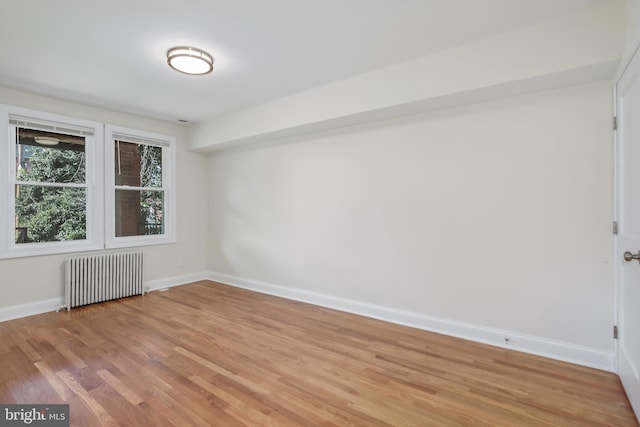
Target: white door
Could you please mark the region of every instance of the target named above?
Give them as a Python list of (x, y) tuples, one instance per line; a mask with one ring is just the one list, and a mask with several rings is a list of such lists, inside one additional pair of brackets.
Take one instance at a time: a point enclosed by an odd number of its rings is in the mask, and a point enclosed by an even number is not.
[(636, 53), (616, 85), (616, 110), (618, 125), (616, 134), (618, 151), (617, 182), (619, 232), (617, 241), (618, 273), (618, 338), (617, 342), (618, 372), (629, 399), (637, 416), (640, 417), (640, 54)]

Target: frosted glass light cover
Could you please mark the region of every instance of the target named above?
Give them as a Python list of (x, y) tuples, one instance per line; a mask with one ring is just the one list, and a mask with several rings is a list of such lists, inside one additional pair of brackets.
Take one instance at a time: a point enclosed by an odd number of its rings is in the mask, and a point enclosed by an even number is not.
[(195, 75), (202, 75), (210, 73), (213, 69), (213, 57), (202, 50), (190, 47), (178, 47), (170, 49), (167, 53), (167, 62), (170, 67), (180, 72)]

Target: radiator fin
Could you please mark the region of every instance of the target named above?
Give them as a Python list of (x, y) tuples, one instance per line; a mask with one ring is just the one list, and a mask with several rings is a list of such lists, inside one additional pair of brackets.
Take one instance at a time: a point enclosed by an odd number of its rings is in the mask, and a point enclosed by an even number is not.
[(143, 252), (128, 252), (75, 257), (67, 259), (65, 271), (65, 302), (68, 310), (74, 307), (116, 299), (130, 296), (143, 294)]

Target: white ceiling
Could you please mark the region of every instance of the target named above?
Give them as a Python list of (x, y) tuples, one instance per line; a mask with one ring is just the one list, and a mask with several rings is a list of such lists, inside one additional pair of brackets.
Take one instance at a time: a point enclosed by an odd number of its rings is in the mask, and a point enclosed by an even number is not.
[[(196, 122), (416, 57), (587, 7), (603, 0), (183, 0), (168, 2), (153, 0), (120, 0), (98, 1), (76, 0), (2, 0), (0, 7), (0, 85), (110, 109), (174, 121), (181, 119)], [(216, 59), (215, 72), (206, 76), (188, 76), (175, 72), (166, 65), (166, 50), (177, 45), (190, 45), (209, 51)]]

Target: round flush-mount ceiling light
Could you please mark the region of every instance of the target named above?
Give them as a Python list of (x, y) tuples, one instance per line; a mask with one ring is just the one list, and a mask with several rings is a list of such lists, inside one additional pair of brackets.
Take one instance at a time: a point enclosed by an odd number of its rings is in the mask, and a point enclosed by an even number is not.
[(212, 56), (203, 50), (192, 47), (180, 46), (182, 47), (174, 47), (167, 52), (167, 62), (169, 66), (177, 71), (187, 74), (194, 75), (204, 75), (212, 72), (214, 60)]

